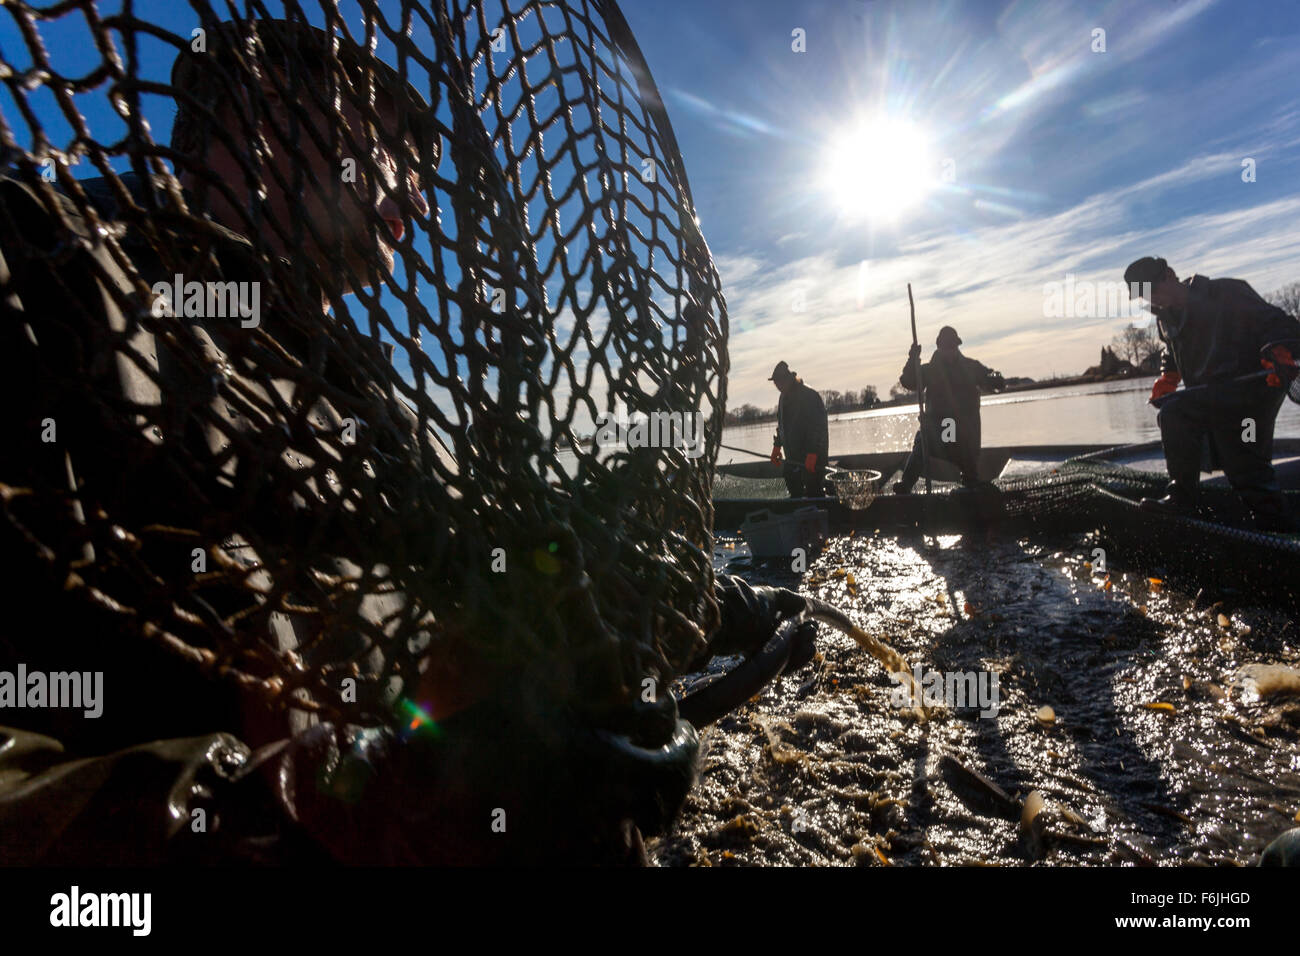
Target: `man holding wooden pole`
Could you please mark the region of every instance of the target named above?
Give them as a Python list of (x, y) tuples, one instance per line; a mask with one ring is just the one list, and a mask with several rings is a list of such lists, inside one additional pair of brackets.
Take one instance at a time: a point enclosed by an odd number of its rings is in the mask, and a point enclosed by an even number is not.
[(978, 461), (981, 444), (980, 398), (984, 389), (999, 391), (1004, 387), (1002, 376), (959, 352), (961, 340), (953, 327), (944, 326), (936, 338), (936, 352), (929, 363), (920, 365), (921, 346), (914, 342), (900, 380), (902, 386), (918, 392), (921, 424), (915, 439), (913, 450), (893, 491), (908, 495), (921, 473), (925, 473), (927, 495), (930, 491), (929, 461), (935, 457), (950, 461), (959, 469), (963, 485), (971, 487), (979, 484)]

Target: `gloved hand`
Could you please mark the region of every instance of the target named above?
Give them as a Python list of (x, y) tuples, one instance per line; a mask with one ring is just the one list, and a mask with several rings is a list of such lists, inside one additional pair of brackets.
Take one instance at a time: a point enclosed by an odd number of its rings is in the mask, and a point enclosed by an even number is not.
[(791, 642), (791, 653), (782, 674), (790, 674), (800, 669), (812, 660), (816, 650), (817, 622), (813, 620), (807, 620), (797, 626), (796, 631)]
[(808, 453), (805, 458), (804, 465), (807, 472), (811, 474), (815, 473), (818, 457), (816, 453)]
[[(1280, 366), (1289, 370), (1288, 379), (1294, 374), (1298, 364), (1289, 349), (1284, 345), (1277, 345), (1270, 349), (1272, 360), (1261, 358), (1261, 364), (1265, 369), (1273, 370)], [(1272, 387), (1282, 387), (1284, 383), (1281, 377), (1275, 372), (1266, 377), (1266, 384)]]
[(1180, 372), (1167, 372), (1154, 382), (1149, 402), (1154, 403), (1160, 399), (1176, 391), (1177, 387), (1181, 380)]
[(922, 346), (918, 343), (914, 343), (909, 350), (909, 361), (918, 358), (922, 352)]
[(774, 445), (772, 451), (770, 458), (770, 462), (775, 466), (780, 466), (782, 462), (782, 455), (780, 445)]
[(762, 586), (755, 588), (738, 576), (719, 575), (714, 586), (721, 610), (721, 626), (710, 642), (708, 652), (709, 656), (752, 652), (762, 647), (771, 637), (781, 622), (804, 611), (807, 605), (804, 597), (787, 589)]

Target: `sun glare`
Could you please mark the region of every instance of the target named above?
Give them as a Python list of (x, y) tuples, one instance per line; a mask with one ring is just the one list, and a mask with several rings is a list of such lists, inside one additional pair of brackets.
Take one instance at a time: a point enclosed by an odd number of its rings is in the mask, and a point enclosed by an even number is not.
[(828, 147), (820, 184), (829, 194), (832, 202), (847, 218), (890, 221), (919, 202), (935, 185), (937, 173), (925, 133), (912, 121), (890, 117), (877, 117), (853, 122)]

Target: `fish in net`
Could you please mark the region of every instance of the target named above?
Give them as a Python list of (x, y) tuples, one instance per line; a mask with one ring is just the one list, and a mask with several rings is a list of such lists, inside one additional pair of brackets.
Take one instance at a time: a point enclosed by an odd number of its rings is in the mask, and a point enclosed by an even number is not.
[[(3, 646), (5, 661), (42, 659), (74, 666), (136, 662), (113, 689), (121, 731), (57, 728), (104, 747), (185, 732), (239, 729), (252, 745), (275, 738), (280, 725), (334, 727), (336, 748), (362, 747), (352, 727), (377, 727), (455, 753), (495, 787), (511, 774), (467, 753), (500, 745), (583, 757), (582, 799), (645, 803), (644, 818), (669, 812), (654, 779), (679, 789), (695, 741), (677, 720), (668, 686), (720, 622), (711, 563), (711, 481), (725, 399), (727, 310), (670, 123), (639, 48), (613, 0), (390, 0), (124, 6), (87, 0), (44, 6), (6, 2), (0, 57), (0, 269), (5, 457), (0, 482), (7, 604), (38, 622)], [(692, 416), (702, 424), (702, 455), (674, 443), (594, 445), (584, 440), (602, 421), (617, 414)], [(212, 684), (233, 695), (239, 728), (195, 722)], [(647, 796), (591, 755), (649, 766)], [(520, 760), (543, 785), (563, 773)], [(521, 809), (541, 825), (552, 804)]]

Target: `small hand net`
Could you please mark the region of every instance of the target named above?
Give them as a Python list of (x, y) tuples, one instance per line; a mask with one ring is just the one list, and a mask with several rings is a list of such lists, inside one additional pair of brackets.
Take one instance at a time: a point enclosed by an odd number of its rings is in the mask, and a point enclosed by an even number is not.
[(835, 490), (837, 499), (840, 504), (852, 510), (866, 510), (876, 498), (882, 475), (878, 470), (843, 470), (828, 476)]

